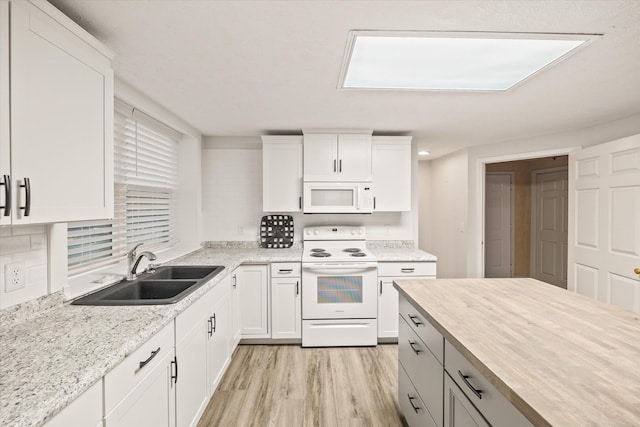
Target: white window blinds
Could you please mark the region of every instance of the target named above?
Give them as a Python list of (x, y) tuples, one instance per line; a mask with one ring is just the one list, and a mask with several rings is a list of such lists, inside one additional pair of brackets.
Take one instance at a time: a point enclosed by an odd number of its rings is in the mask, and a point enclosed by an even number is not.
[(139, 243), (145, 243), (145, 250), (157, 250), (169, 247), (176, 243), (175, 226), (176, 222), (177, 160), (178, 143), (181, 137), (179, 133), (145, 114), (116, 99), (115, 105), (114, 160), (115, 185), (114, 218), (110, 221), (99, 221), (70, 224), (68, 228), (68, 265), (71, 272), (97, 267), (97, 263), (107, 263), (119, 258), (130, 248)]

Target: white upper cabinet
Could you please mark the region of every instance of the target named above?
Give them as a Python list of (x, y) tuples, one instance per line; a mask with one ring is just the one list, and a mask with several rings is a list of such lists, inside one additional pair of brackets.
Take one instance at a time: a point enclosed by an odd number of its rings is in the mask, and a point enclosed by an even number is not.
[(303, 141), (302, 136), (263, 136), (263, 212), (296, 212), (302, 210), (302, 180), (303, 176), (302, 163)]
[(360, 134), (304, 133), (304, 181), (342, 181), (346, 182), (361, 181), (371, 181), (372, 169), (371, 154), (372, 138), (371, 134)]
[[(13, 1), (0, 4), (0, 124), (0, 179), (4, 185), (0, 188), (1, 224), (45, 223), (108, 218), (113, 216), (113, 74), (110, 55), (96, 40), (65, 16), (46, 2)], [(9, 205), (10, 216), (4, 216)]]
[(405, 136), (396, 137), (392, 136), (374, 136), (373, 141), (372, 157), (373, 171), (374, 211), (411, 211), (411, 137)]

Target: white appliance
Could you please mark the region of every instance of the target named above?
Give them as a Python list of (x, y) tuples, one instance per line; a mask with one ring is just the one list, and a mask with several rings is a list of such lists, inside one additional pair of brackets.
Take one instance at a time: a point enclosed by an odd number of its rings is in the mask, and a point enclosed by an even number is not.
[(371, 182), (304, 182), (303, 187), (304, 213), (358, 213), (365, 214), (373, 212), (373, 192)]
[(353, 346), (375, 346), (377, 342), (377, 262), (374, 256), (366, 249), (365, 228), (360, 226), (322, 226), (318, 227), (305, 227), (303, 234), (302, 277), (302, 347)]

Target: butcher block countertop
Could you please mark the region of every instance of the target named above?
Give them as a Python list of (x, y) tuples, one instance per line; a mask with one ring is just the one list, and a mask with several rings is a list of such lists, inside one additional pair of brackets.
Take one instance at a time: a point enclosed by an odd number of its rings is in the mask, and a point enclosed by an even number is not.
[(455, 279), (417, 280), (403, 279), (395, 282), (396, 287), (497, 389), (536, 426), (640, 426), (640, 314), (602, 303), (533, 279)]

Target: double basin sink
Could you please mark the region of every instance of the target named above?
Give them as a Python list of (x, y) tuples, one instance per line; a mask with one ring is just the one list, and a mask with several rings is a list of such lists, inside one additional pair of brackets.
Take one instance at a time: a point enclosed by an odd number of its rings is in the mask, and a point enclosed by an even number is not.
[(107, 306), (130, 305), (151, 305), (176, 303), (206, 283), (224, 269), (224, 266), (158, 266), (155, 271), (141, 274), (137, 279), (130, 281), (124, 280), (100, 290), (75, 300), (70, 304), (77, 305), (102, 305)]

